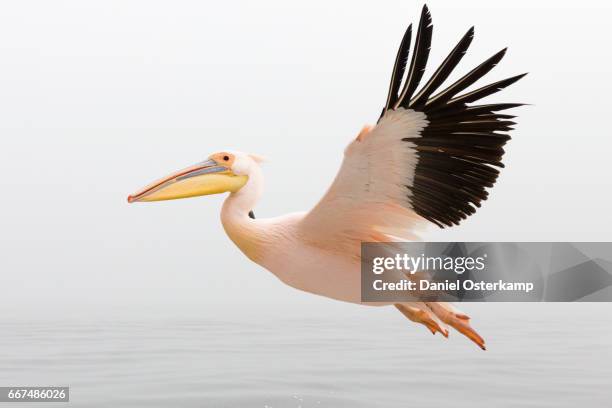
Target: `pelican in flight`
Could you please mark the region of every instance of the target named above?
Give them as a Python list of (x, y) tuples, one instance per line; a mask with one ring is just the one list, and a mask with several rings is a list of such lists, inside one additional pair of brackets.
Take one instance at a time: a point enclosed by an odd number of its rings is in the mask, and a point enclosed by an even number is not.
[[(212, 154), (206, 159), (157, 181), (128, 197), (129, 203), (168, 200), (229, 192), (222, 206), (221, 221), (228, 236), (248, 258), (271, 272), (284, 283), (299, 290), (351, 303), (369, 305), (361, 299), (360, 244), (364, 242), (392, 242), (418, 240), (416, 233), (430, 223), (442, 228), (456, 225), (474, 213), (488, 195), (487, 188), (493, 187), (502, 166), (503, 147), (510, 137), (514, 116), (499, 112), (522, 105), (514, 103), (473, 104), (481, 99), (497, 92), (522, 78), (525, 74), (515, 76), (469, 91), (465, 91), (500, 62), (507, 49), (502, 49), (443, 90), (438, 90), (459, 63), (473, 39), (474, 29), (470, 28), (423, 86), (419, 88), (429, 56), (433, 27), (429, 9), (423, 6), (411, 57), (412, 24), (408, 27), (401, 41), (393, 69), (387, 98), (376, 125), (364, 127), (345, 149), (343, 162), (332, 184), (318, 203), (309, 211), (265, 219), (256, 218), (253, 211), (262, 193), (263, 177), (260, 156), (234, 151), (224, 151)], [(447, 338), (451, 326), (485, 350), (484, 339), (471, 327), (468, 317), (448, 303), (434, 302), (406, 302), (375, 305), (393, 305), (411, 321), (423, 324), (434, 334), (438, 331)]]

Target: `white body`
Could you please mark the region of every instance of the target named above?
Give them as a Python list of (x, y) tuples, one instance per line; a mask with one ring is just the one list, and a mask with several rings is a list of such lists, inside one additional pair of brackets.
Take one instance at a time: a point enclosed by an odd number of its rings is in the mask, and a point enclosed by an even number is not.
[[(347, 302), (360, 303), (360, 264), (358, 259), (311, 245), (300, 239), (300, 223), (304, 220), (305, 213), (295, 213), (270, 219), (254, 220), (248, 219), (250, 234), (243, 234), (244, 229), (234, 228), (231, 222), (224, 220), (224, 226), (229, 236), (244, 253), (252, 260), (271, 272), (287, 285), (308, 292)], [(262, 240), (252, 241), (252, 236), (261, 236)], [(273, 243), (272, 245), (264, 245), (264, 242)]]

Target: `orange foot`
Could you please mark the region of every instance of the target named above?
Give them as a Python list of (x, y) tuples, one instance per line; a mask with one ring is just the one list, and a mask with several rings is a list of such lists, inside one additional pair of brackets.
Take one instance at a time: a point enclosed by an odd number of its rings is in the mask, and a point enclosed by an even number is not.
[(432, 314), (425, 310), (410, 306), (399, 304), (395, 304), (396, 308), (409, 319), (414, 322), (419, 323), (425, 325), (429, 329), (431, 333), (435, 335), (436, 332), (440, 332), (444, 337), (448, 337), (448, 331), (440, 326), (436, 318)]
[(486, 350), (484, 339), (471, 327), (469, 322), (470, 317), (460, 312), (454, 311), (451, 306), (441, 303), (425, 303), (440, 320), (452, 327), (467, 337), (476, 344), (483, 350)]

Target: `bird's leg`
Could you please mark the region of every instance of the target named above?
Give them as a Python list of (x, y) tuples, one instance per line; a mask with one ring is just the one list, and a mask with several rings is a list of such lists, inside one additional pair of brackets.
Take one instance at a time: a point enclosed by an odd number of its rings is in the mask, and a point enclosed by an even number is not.
[(467, 337), (472, 341), (478, 345), (481, 349), (486, 350), (484, 339), (470, 326), (469, 321), (470, 318), (466, 315), (454, 309), (450, 304), (441, 302), (426, 302), (427, 307), (436, 315), (438, 319), (452, 327)]
[(414, 322), (423, 324), (435, 335), (436, 332), (440, 332), (443, 336), (448, 337), (448, 331), (439, 324), (438, 320), (433, 313), (428, 310), (404, 304), (395, 304), (395, 307), (410, 320)]

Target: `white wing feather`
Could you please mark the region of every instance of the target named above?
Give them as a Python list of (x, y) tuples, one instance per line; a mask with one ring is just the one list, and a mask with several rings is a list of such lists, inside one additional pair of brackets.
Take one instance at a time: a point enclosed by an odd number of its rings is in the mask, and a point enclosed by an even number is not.
[(362, 134), (346, 148), (342, 165), (334, 181), (319, 203), (304, 217), (299, 227), (302, 237), (313, 245), (350, 253), (359, 256), (360, 242), (389, 241), (415, 239), (414, 230), (426, 221), (414, 212), (408, 199), (413, 182), (415, 169), (418, 159), (412, 143), (401, 140), (407, 138), (417, 138), (428, 123), (423, 113), (401, 108), (386, 113), (379, 123), (366, 134)]

